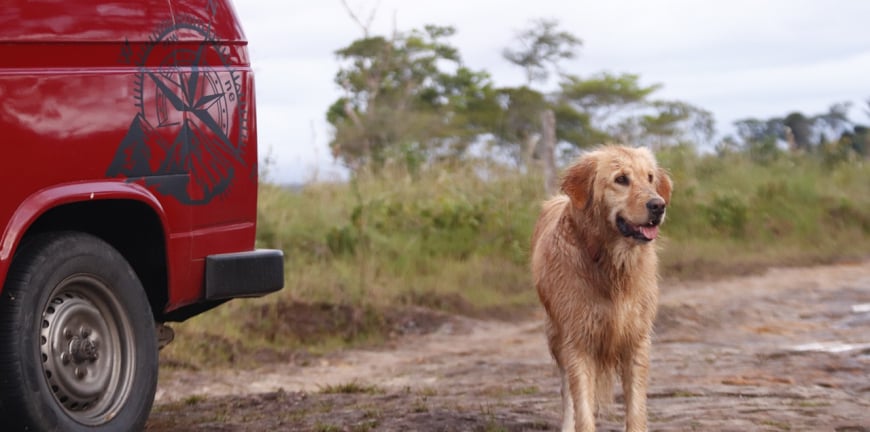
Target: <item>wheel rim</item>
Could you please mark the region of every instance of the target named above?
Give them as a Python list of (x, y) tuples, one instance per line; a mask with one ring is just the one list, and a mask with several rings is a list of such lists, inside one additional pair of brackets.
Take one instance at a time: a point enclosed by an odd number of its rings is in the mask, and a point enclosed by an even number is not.
[(40, 347), (43, 371), (49, 387), (58, 404), (66, 414), (82, 424), (95, 425), (105, 423), (113, 418), (129, 396), (135, 363), (134, 340), (132, 325), (109, 287), (93, 275), (80, 274), (69, 277), (57, 285), (52, 292), (42, 314), (40, 337)]

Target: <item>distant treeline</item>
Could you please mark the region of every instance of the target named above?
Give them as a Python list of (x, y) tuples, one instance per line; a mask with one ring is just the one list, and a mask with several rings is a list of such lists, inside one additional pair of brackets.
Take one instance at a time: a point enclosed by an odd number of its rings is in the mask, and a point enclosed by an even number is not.
[[(527, 81), (519, 87), (499, 87), (486, 70), (472, 70), (463, 63), (459, 50), (448, 41), (456, 32), (453, 27), (431, 25), (405, 32), (395, 31), (391, 36), (371, 35), (363, 24), (365, 36), (336, 51), (341, 67), (334, 80), (345, 93), (329, 107), (326, 116), (333, 129), (330, 146), (334, 156), (354, 172), (362, 168), (376, 171), (388, 164), (400, 165), (412, 171), (433, 162), (483, 156), (525, 167), (537, 160), (546, 160), (550, 153), (563, 160), (573, 157), (579, 150), (603, 143), (623, 143), (661, 148), (679, 144), (715, 149), (720, 153), (746, 152), (759, 161), (769, 160), (784, 150), (814, 154), (832, 162), (868, 157), (868, 127), (849, 119), (850, 103), (834, 103), (826, 113), (811, 115), (795, 112), (768, 119), (749, 118), (735, 122), (737, 135), (717, 139), (714, 116), (706, 110), (683, 101), (658, 99), (659, 84), (643, 85), (637, 74), (602, 72), (583, 77), (566, 72), (559, 66), (576, 55), (583, 42), (576, 36), (560, 29), (557, 21), (540, 19), (532, 22), (502, 52), (504, 59), (522, 69)], [(555, 76), (557, 89), (547, 92), (539, 89)], [(548, 115), (556, 121), (547, 123)]]

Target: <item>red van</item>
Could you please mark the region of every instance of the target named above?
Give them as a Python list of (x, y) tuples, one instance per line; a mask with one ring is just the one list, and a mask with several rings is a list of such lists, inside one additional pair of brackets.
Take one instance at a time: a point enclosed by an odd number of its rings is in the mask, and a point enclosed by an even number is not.
[(257, 187), (257, 138), (254, 85), (244, 35), (229, 0), (7, 0), (0, 8), (0, 240), (0, 415), (3, 430), (86, 431), (127, 431), (143, 429), (153, 402), (157, 379), (158, 347), (172, 338), (164, 322), (181, 321), (232, 298), (264, 295), (283, 287), (283, 257), (280, 250), (255, 250)]

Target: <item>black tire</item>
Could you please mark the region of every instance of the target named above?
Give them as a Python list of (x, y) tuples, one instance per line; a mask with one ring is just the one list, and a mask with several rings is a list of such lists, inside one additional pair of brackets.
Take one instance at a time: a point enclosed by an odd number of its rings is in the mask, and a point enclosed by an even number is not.
[(75, 432), (80, 431), (134, 431), (143, 429), (151, 409), (156, 389), (158, 368), (157, 345), (154, 323), (148, 300), (141, 284), (128, 262), (111, 246), (97, 237), (77, 232), (55, 232), (40, 235), (28, 240), (15, 254), (0, 300), (0, 424), (3, 430), (16, 431), (22, 430)]

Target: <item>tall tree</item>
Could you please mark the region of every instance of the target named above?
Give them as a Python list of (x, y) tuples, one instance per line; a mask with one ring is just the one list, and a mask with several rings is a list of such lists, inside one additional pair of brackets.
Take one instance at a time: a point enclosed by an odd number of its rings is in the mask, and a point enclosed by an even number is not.
[[(554, 118), (552, 102), (541, 92), (532, 88), (535, 83), (545, 83), (551, 74), (551, 70), (561, 74), (560, 62), (574, 58), (577, 50), (582, 44), (581, 40), (569, 32), (560, 30), (557, 20), (539, 19), (531, 22), (528, 28), (517, 33), (514, 41), (516, 48), (507, 47), (502, 52), (504, 58), (511, 63), (523, 69), (527, 83), (522, 87), (500, 89), (500, 93), (504, 115), (496, 132), (497, 142), (511, 154), (515, 155), (517, 163), (522, 166), (528, 166), (535, 155), (546, 160), (551, 160), (550, 155), (542, 153), (554, 151), (557, 139), (556, 122), (550, 120)], [(547, 184), (548, 190), (553, 185)]]
[(640, 83), (640, 77), (635, 74), (616, 74), (605, 72), (585, 78), (569, 75), (561, 81), (559, 96), (562, 103), (558, 111), (560, 137), (579, 149), (607, 142), (617, 142), (658, 147), (685, 141), (708, 142), (715, 132), (715, 124), (711, 113), (685, 102), (650, 99), (661, 86), (656, 84), (645, 86)]
[(520, 166), (524, 166), (529, 163), (535, 151), (541, 128), (540, 121), (541, 112), (549, 108), (549, 103), (543, 94), (526, 86), (502, 88), (497, 90), (498, 99), (501, 110), (493, 132), (497, 143)]
[(708, 143), (712, 138), (715, 132), (715, 127), (712, 113), (684, 102), (676, 101), (654, 101), (650, 105), (653, 111), (651, 114), (642, 115), (640, 119), (642, 135), (635, 138), (635, 141), (644, 141), (648, 145), (654, 148), (658, 148), (681, 141), (688, 141), (700, 144)]
[(560, 97), (581, 111), (589, 114), (593, 122), (599, 124), (607, 123), (615, 113), (622, 112), (628, 109), (641, 107), (645, 104), (649, 95), (660, 89), (661, 85), (641, 86), (639, 75), (633, 74), (615, 74), (607, 72), (603, 72), (584, 79), (577, 76), (567, 76), (560, 84)]
[(829, 107), (828, 112), (816, 116), (816, 127), (820, 128), (824, 128), (833, 136), (839, 135), (844, 132), (852, 128), (853, 124), (848, 115), (849, 110), (851, 109), (852, 103), (847, 101), (833, 104)]
[(502, 53), (505, 59), (523, 69), (526, 76), (526, 85), (530, 86), (536, 82), (545, 82), (549, 77), (551, 68), (557, 72), (561, 72), (559, 66), (560, 61), (572, 59), (576, 56), (576, 51), (582, 44), (581, 39), (566, 31), (558, 30), (559, 24), (557, 20), (539, 19), (532, 22), (530, 27), (517, 33), (515, 38), (518, 48), (505, 48)]
[(334, 81), (344, 90), (344, 95), (333, 103), (326, 117), (335, 130), (330, 145), (334, 155), (353, 169), (368, 166), (376, 168), (391, 160), (400, 161), (412, 167), (418, 166), (436, 154), (458, 156), (482, 132), (491, 129), (492, 119), (498, 108), (489, 76), (485, 72), (472, 70), (463, 65), (457, 49), (445, 41), (456, 32), (452, 27), (428, 25), (422, 30), (416, 29), (406, 33), (397, 32), (389, 39), (382, 36), (366, 36), (335, 52), (341, 65)]
[(813, 145), (812, 141), (814, 129), (814, 119), (808, 118), (799, 112), (792, 112), (783, 119), (783, 124), (786, 128), (786, 138), (793, 150), (809, 151), (812, 150)]
[(763, 120), (755, 118), (750, 118), (739, 120), (734, 122), (738, 135), (744, 143), (756, 142), (768, 140), (785, 140), (785, 128), (783, 119), (775, 117), (767, 120)]
[(849, 142), (850, 147), (859, 155), (866, 157), (870, 156), (870, 128), (860, 125), (856, 125), (854, 128), (853, 133)]
[(855, 137), (854, 130), (857, 125), (849, 119), (850, 102), (833, 103), (827, 111), (816, 115), (808, 116), (796, 111), (790, 113), (784, 117), (773, 117), (766, 120), (752, 118), (740, 120), (734, 123), (744, 146), (748, 148), (762, 144), (776, 147), (786, 143), (790, 151), (814, 152), (821, 147), (829, 147), (824, 151), (830, 154), (830, 145), (839, 146), (843, 138), (850, 140)]

